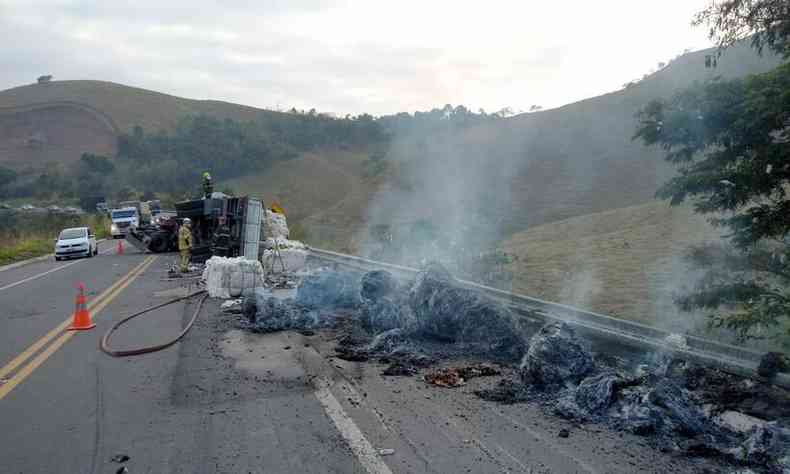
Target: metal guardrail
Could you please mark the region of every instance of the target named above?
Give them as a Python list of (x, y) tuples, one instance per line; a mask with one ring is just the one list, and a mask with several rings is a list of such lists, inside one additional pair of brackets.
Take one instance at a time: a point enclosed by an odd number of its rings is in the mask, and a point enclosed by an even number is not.
[[(505, 304), (514, 313), (533, 320), (537, 325), (556, 320), (562, 320), (574, 325), (579, 333), (593, 340), (599, 350), (612, 351), (610, 344), (616, 344), (617, 350), (635, 353), (641, 357), (651, 351), (667, 351), (687, 360), (737, 375), (758, 379), (762, 379), (756, 372), (762, 353), (756, 351), (695, 336), (684, 335), (688, 347), (679, 347), (670, 343), (666, 338), (673, 333), (659, 328), (522, 295), (459, 279), (461, 285), (474, 289)], [(316, 258), (362, 271), (386, 269), (399, 278), (411, 278), (420, 271), (413, 268), (381, 262), (321, 249), (309, 248), (311, 255)], [(771, 383), (790, 389), (790, 374), (778, 374)]]

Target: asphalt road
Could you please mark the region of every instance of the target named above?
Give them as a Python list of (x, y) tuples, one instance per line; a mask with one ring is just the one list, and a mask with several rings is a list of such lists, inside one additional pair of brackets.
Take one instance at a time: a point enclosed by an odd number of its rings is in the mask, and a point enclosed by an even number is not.
[[(113, 241), (100, 246), (104, 253), (92, 259), (64, 262), (44, 261), (0, 272), (0, 463), (0, 473), (116, 473), (125, 466), (129, 473), (296, 473), (353, 472), (382, 474), (420, 472), (703, 472), (705, 463), (669, 457), (647, 446), (641, 438), (600, 428), (582, 428), (544, 416), (537, 407), (523, 405), (503, 406), (479, 400), (472, 393), (474, 383), (461, 389), (440, 389), (426, 385), (419, 377), (381, 377), (381, 365), (341, 361), (332, 357), (332, 333), (251, 335), (236, 329), (238, 316), (220, 313), (219, 302), (209, 300), (193, 330), (177, 345), (152, 355), (114, 359), (97, 350), (100, 338), (113, 322), (132, 312), (190, 291), (187, 281), (164, 281), (175, 255), (146, 256), (130, 249), (123, 255), (115, 255)], [(157, 311), (124, 327), (111, 344), (116, 349), (156, 344), (176, 335), (192, 314), (194, 303), (178, 303)], [(77, 333), (63, 331), (74, 308), (75, 288), (81, 282), (87, 287), (96, 329)], [(570, 429), (570, 438), (557, 438), (560, 428)], [(130, 457), (123, 463), (112, 461), (117, 455)]]

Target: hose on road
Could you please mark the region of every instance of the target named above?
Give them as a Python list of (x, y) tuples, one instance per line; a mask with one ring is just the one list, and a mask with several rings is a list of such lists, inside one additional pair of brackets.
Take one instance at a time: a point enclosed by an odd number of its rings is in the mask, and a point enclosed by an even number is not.
[[(171, 346), (183, 338), (192, 327), (200, 313), (203, 305), (208, 296), (206, 290), (199, 290), (184, 296), (173, 299), (163, 303), (152, 306), (132, 314), (119, 321), (115, 324), (106, 332), (101, 341), (100, 348), (103, 352), (113, 357), (124, 357), (133, 356), (151, 353), (162, 350)], [(203, 296), (199, 301), (192, 318), (177, 337), (164, 343), (152, 346), (128, 350), (114, 350), (109, 347), (109, 340), (112, 334), (121, 326), (131, 320), (142, 315), (177, 302), (195, 297), (203, 294)]]

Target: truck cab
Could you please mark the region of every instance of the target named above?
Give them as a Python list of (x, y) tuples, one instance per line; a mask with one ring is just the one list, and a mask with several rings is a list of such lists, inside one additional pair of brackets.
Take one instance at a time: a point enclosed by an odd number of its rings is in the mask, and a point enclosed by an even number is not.
[(111, 234), (114, 239), (125, 237), (131, 227), (138, 227), (140, 223), (139, 213), (137, 207), (124, 207), (111, 210), (110, 214), (112, 222), (111, 227)]

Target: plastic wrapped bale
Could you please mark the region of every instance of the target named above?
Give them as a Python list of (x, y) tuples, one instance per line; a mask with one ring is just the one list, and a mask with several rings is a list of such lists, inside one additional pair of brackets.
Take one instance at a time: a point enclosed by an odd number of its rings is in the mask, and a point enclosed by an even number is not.
[(297, 290), (296, 302), (308, 308), (356, 308), (360, 303), (360, 290), (359, 279), (355, 274), (330, 270), (326, 270), (306, 276)]
[(382, 270), (365, 273), (361, 280), (361, 296), (363, 300), (376, 301), (389, 295), (396, 291), (398, 287), (397, 282), (390, 272)]
[(277, 251), (269, 249), (263, 251), (263, 258), (268, 270), (276, 273), (281, 272), (297, 272), (303, 270), (306, 266), (306, 262), (308, 254), (307, 250), (296, 248), (284, 248)]
[(471, 289), (461, 287), (444, 267), (437, 263), (430, 263), (417, 276), (409, 292), (409, 305), (414, 315), (417, 333), (426, 338), (453, 343), (458, 342), (468, 344), (471, 348), (478, 349), (505, 360), (517, 360), (524, 354), (524, 342), (518, 332), (512, 316), (508, 310), (501, 305)]
[(692, 404), (684, 390), (673, 382), (667, 379), (661, 379), (656, 385), (647, 395), (648, 401), (662, 410), (668, 419), (669, 425), (672, 429), (688, 436), (694, 436), (705, 431), (706, 424), (704, 415), (701, 410)]
[(264, 234), (267, 238), (278, 239), (288, 239), (289, 235), (289, 231), (285, 215), (266, 209), (266, 217), (264, 229)]
[(535, 383), (539, 385), (559, 385), (567, 383), (575, 383), (591, 372), (594, 366), (593, 359), (588, 348), (575, 334), (572, 328), (566, 323), (557, 322), (546, 324), (530, 339), (529, 348), (520, 365), (520, 373), (522, 380), (526, 383)]
[(213, 256), (206, 262), (202, 277), (206, 284), (207, 291), (211, 297), (227, 299), (241, 296), (244, 291), (261, 285), (263, 281), (263, 270), (259, 261), (248, 260), (243, 257), (230, 258)]

